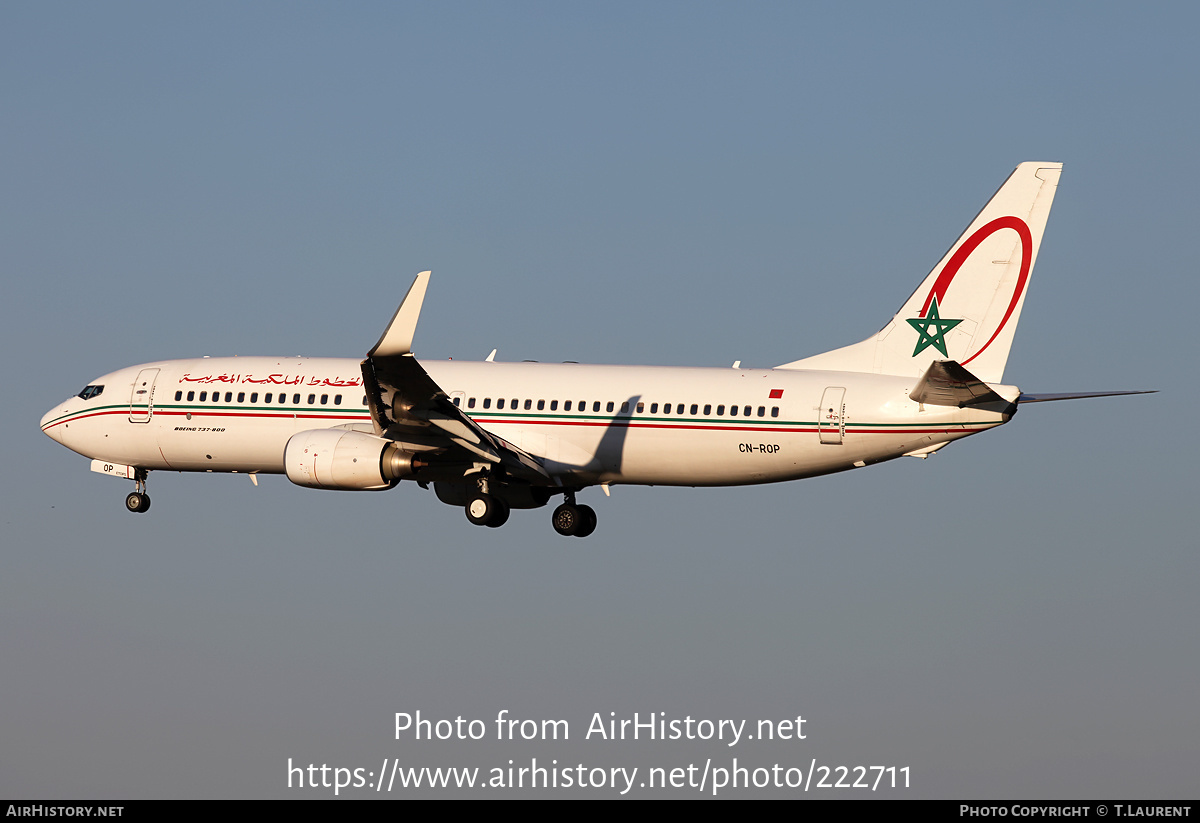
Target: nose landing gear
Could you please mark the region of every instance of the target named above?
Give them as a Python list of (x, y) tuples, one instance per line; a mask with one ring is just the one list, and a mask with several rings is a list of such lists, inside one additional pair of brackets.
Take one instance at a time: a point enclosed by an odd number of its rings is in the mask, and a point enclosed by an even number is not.
[(125, 502), (128, 511), (135, 513), (145, 513), (150, 507), (151, 501), (146, 491), (147, 470), (142, 469), (135, 469), (135, 484), (136, 490), (128, 495)]

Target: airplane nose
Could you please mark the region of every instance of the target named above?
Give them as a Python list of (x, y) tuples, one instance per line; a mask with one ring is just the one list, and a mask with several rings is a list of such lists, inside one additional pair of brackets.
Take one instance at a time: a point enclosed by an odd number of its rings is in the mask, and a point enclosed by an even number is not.
[(55, 421), (63, 415), (63, 410), (61, 406), (56, 406), (47, 412), (42, 418), (40, 422), (40, 427), (45, 434), (57, 442), (63, 443), (63, 425), (54, 425)]

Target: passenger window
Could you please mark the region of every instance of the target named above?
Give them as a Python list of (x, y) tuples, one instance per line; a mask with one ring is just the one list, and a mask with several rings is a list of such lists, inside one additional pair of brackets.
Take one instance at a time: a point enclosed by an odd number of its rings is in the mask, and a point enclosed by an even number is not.
[(658, 403), (652, 403), (650, 407), (650, 414), (658, 414)]
[(723, 416), (725, 411), (725, 407), (723, 404), (717, 406), (717, 416)]
[(491, 406), (491, 399), (489, 398), (485, 398), (483, 402), (483, 408), (488, 410)]
[(759, 406), (757, 410), (757, 416), (761, 418), (765, 416), (765, 407)]
[(273, 393), (267, 393), (264, 397), (264, 403), (269, 404), (272, 402), (274, 396)]
[(182, 391), (180, 390), (175, 393), (175, 401), (181, 401), (182, 397)]
[(368, 406), (368, 400), (366, 396), (364, 395), (362, 399), (362, 404), (364, 407)]
[(195, 399), (195, 395), (194, 391), (189, 391), (187, 394), (187, 400), (190, 402), (194, 400)]
[(565, 401), (564, 406), (564, 411), (571, 411), (572, 407), (572, 401), (567, 400), (569, 401)]
[(214, 392), (212, 396), (212, 401), (215, 403), (220, 401), (220, 393), (218, 392)]
[(453, 404), (456, 408), (460, 406), (460, 398), (456, 396), (452, 400)]
[[(532, 400), (527, 398), (524, 402), (524, 410), (531, 410), (532, 406)], [(541, 404), (545, 401), (539, 401), (539, 409), (541, 406)]]
[(207, 392), (205, 391), (201, 391), (199, 397), (199, 401), (204, 403), (207, 399)]
[(251, 394), (251, 403), (257, 404), (258, 400), (258, 393), (256, 392)]
[(735, 404), (730, 407), (730, 416), (738, 416), (738, 408)]
[(636, 411), (639, 415), (644, 412), (644, 406), (645, 406), (644, 402), (639, 402), (636, 407)]
[(468, 399), (468, 408), (475, 409), (476, 402), (476, 398), (472, 397)]
[(511, 400), (510, 407), (511, 409), (516, 410), (519, 408), (519, 401), (516, 397)]
[(777, 407), (772, 407), (771, 413), (771, 417), (778, 418), (779, 414), (779, 407), (775, 406)]
[(228, 403), (232, 402), (232, 392), (226, 392), (225, 395), (225, 402)]
[(313, 405), (316, 401), (316, 394), (309, 394), (307, 401), (308, 405)]
[(322, 394), (320, 400), (320, 404), (323, 405), (327, 405), (328, 399), (328, 395), (326, 394)]
[[(552, 400), (550, 403), (550, 410), (553, 411), (557, 410), (558, 404), (558, 400)], [(539, 408), (541, 407), (539, 403)]]
[(546, 401), (543, 399), (539, 399), (537, 403), (537, 409), (540, 411), (545, 409), (545, 405)]
[(751, 414), (751, 408), (753, 408), (749, 405), (744, 406), (743, 415), (746, 416), (750, 416)]
[(301, 396), (298, 392), (292, 395), (292, 404), (296, 405), (300, 404), (301, 400)]
[(244, 402), (245, 398), (245, 393), (243, 392), (239, 392), (237, 396), (237, 402), (240, 403)]
[[(497, 401), (497, 409), (504, 409), (505, 405), (505, 399), (500, 397)], [(487, 407), (487, 403), (485, 400), (485, 408)]]
[(342, 400), (342, 395), (339, 394), (334, 396), (334, 405), (340, 405)]
[(695, 415), (697, 414), (698, 410), (698, 405), (696, 404), (692, 404), (690, 408), (690, 414), (694, 416)]
[(705, 404), (703, 414), (708, 417), (711, 413), (712, 408), (710, 404)]
[(606, 411), (610, 413), (614, 411), (614, 403), (613, 401), (609, 401), (606, 406)]
[(622, 414), (627, 414), (629, 411), (629, 405), (628, 401), (621, 403), (620, 412)]

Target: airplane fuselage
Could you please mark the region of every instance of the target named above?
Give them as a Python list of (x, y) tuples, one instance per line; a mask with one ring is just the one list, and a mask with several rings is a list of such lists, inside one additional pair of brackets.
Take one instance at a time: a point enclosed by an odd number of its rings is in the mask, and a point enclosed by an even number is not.
[[(828, 474), (932, 448), (1007, 422), (1012, 409), (919, 405), (907, 396), (918, 379), (853, 372), (442, 361), (422, 361), (424, 368), (460, 409), (485, 429), (539, 458), (558, 485), (631, 484), (699, 486), (765, 483)], [(285, 444), (299, 431), (339, 427), (374, 433), (358, 359), (237, 357), (154, 362), (123, 369), (92, 381), (104, 391), (87, 399), (73, 397), (51, 410), (42, 421), (43, 431), (67, 447), (93, 459), (146, 469), (203, 472), (284, 473)]]

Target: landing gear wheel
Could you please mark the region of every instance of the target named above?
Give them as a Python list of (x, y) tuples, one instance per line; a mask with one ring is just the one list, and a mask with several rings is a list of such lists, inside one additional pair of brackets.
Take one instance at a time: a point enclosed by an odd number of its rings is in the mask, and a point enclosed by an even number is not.
[(509, 518), (510, 508), (508, 504), (503, 500), (499, 498), (492, 498), (495, 510), (492, 516), (486, 524), (488, 527), (497, 528), (505, 524)]
[(497, 500), (488, 494), (477, 494), (469, 499), (465, 508), (466, 516), (473, 524), (482, 526), (490, 524), (499, 509)]
[(584, 538), (590, 535), (595, 531), (597, 524), (597, 516), (594, 510), (590, 506), (584, 505), (578, 505), (578, 509), (580, 513), (582, 522), (575, 534), (576, 537)]
[(129, 494), (125, 500), (128, 511), (135, 513), (143, 513), (149, 509), (150, 505), (150, 498), (143, 492), (135, 492)]
[(564, 536), (572, 536), (577, 534), (585, 523), (581, 507), (568, 503), (564, 503), (555, 509), (552, 516), (552, 524), (556, 532)]

